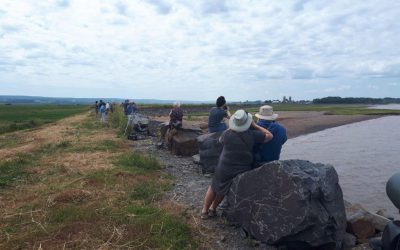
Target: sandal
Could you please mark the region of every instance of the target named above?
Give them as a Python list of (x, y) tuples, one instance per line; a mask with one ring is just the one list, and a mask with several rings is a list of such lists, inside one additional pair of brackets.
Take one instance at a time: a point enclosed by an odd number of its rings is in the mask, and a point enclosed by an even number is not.
[(212, 210), (210, 209), (208, 213), (208, 215), (210, 218), (214, 218), (217, 217), (217, 211), (216, 210)]
[(209, 218), (209, 216), (208, 212), (201, 212), (200, 217), (201, 219), (205, 220)]

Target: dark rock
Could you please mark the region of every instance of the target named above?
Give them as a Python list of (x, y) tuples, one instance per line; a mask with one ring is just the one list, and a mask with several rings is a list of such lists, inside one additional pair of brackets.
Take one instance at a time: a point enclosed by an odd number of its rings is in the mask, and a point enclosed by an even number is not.
[(219, 137), (221, 136), (222, 132), (218, 132), (214, 133), (211, 133), (202, 135), (197, 138), (199, 148), (200, 162), (202, 166), (203, 173), (213, 173), (218, 163), (219, 157), (222, 151), (223, 146), (222, 145), (219, 141)]
[(160, 124), (160, 135), (162, 139), (166, 142), (166, 144), (173, 154), (181, 156), (191, 156), (197, 154), (198, 150), (197, 137), (202, 134), (202, 130), (200, 128), (192, 126), (187, 126), (183, 125), (181, 129), (170, 129), (168, 123), (167, 122)]
[(270, 245), (286, 246), (290, 248), (324, 247), (324, 249), (341, 249), (346, 227), (346, 219), (342, 191), (338, 183), (338, 176), (334, 168), (330, 165), (314, 164), (308, 161), (298, 160), (289, 160), (287, 161), (276, 161), (265, 164), (261, 167), (240, 175), (234, 179), (227, 198), (230, 207), (226, 212), (228, 219), (242, 227), (257, 240)]
[(344, 248), (350, 248), (356, 246), (357, 240), (355, 236), (349, 233), (345, 233), (343, 243)]
[(172, 137), (172, 140), (170, 146), (171, 152), (176, 155), (187, 156), (192, 156), (198, 153), (198, 148), (197, 139), (196, 139), (199, 135), (199, 133), (195, 131), (182, 130), (178, 130), (176, 134)]

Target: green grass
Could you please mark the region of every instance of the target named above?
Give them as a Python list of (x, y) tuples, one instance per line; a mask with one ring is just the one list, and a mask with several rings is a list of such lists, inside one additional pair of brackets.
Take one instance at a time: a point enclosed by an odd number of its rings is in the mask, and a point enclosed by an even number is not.
[(85, 179), (90, 182), (93, 182), (104, 185), (105, 186), (112, 186), (118, 183), (118, 179), (116, 175), (117, 173), (116, 171), (112, 170), (97, 170), (97, 171), (90, 173), (86, 175)]
[(124, 209), (121, 216), (114, 217), (115, 221), (120, 221), (121, 219), (128, 224), (128, 232), (131, 226), (136, 229), (141, 228), (141, 233), (142, 241), (146, 241), (146, 246), (151, 248), (164, 249), (196, 249), (197, 245), (192, 237), (190, 228), (184, 223), (180, 221), (175, 217), (167, 214), (161, 210), (152, 206), (146, 206), (130, 205)]
[(72, 144), (68, 141), (62, 141), (55, 144), (47, 144), (37, 149), (30, 153), (22, 154), (18, 155), (14, 158), (10, 160), (0, 161), (0, 189), (13, 186), (16, 183), (27, 180), (35, 175), (29, 170), (36, 166), (38, 160), (45, 155), (49, 155), (68, 149)]
[(0, 105), (0, 134), (20, 130), (32, 128), (48, 123), (50, 123), (69, 116), (84, 112), (84, 111), (88, 110), (88, 106), (78, 105)]
[(131, 153), (128, 153), (117, 156), (113, 163), (117, 166), (126, 171), (134, 173), (142, 174), (159, 170), (161, 167), (160, 163), (154, 158), (139, 153), (133, 152), (129, 152)]
[(77, 221), (83, 222), (86, 221), (90, 221), (96, 218), (96, 214), (93, 207), (85, 207), (76, 205), (68, 204), (69, 205), (54, 208), (54, 209), (50, 210), (49, 218), (48, 219), (50, 223), (65, 223)]
[(33, 162), (36, 160), (34, 156), (26, 154), (27, 155), (21, 155), (14, 159), (6, 161), (1, 162), (0, 165), (0, 189), (11, 185), (16, 182), (24, 180), (28, 177), (29, 173), (26, 170), (35, 163)]
[(133, 200), (140, 200), (145, 202), (145, 204), (148, 204), (159, 199), (165, 191), (171, 189), (171, 185), (167, 184), (156, 184), (155, 182), (151, 181), (146, 181), (138, 184), (134, 186), (133, 190), (129, 193), (129, 198)]

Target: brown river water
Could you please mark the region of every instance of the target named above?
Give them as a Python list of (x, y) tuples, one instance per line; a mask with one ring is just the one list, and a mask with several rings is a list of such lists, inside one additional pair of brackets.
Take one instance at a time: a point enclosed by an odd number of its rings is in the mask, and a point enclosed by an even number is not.
[[(337, 127), (306, 135), (294, 138), (287, 141), (282, 150), (281, 159), (303, 159), (333, 165), (338, 173), (339, 177), (339, 181), (343, 191), (345, 200), (355, 203), (359, 203), (368, 210), (375, 212), (383, 208), (388, 215), (399, 218), (399, 212), (386, 196), (386, 183), (390, 176), (400, 171), (400, 116), (388, 116), (380, 118)], [(400, 105), (391, 105), (390, 109), (400, 109)]]

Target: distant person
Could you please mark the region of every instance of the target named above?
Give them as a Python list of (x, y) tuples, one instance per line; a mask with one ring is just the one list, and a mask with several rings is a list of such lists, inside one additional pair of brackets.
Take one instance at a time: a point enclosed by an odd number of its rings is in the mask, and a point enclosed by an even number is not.
[(129, 104), (129, 100), (128, 99), (124, 101), (123, 104), (122, 104), (125, 116), (129, 115), (128, 114), (128, 113), (127, 109)]
[(95, 107), (94, 105), (95, 111), (95, 117), (98, 118), (99, 107), (98, 102), (99, 101), (95, 101)]
[[(253, 157), (253, 148), (256, 143), (265, 143), (271, 140), (273, 136), (269, 131), (264, 128), (257, 125), (252, 119), (252, 115), (242, 110), (238, 110), (230, 117), (229, 124), (229, 129), (224, 131), (219, 139), (223, 146), (222, 152), (212, 180), (212, 184), (208, 188), (207, 192), (204, 199), (203, 207), (201, 213), (201, 218), (204, 219), (216, 216), (216, 210), (218, 206), (228, 192), (234, 177), (242, 173), (252, 169)], [(251, 127), (254, 129), (249, 129)]]
[(131, 116), (136, 112), (137, 108), (135, 102), (131, 101), (130, 100), (126, 107), (126, 111), (125, 114), (129, 117)]
[(283, 144), (287, 141), (287, 137), (286, 130), (283, 126), (276, 121), (278, 114), (274, 113), (272, 107), (268, 105), (260, 106), (259, 113), (254, 114), (258, 118), (257, 125), (258, 125), (266, 129), (273, 134), (273, 139), (266, 143), (260, 144), (256, 144), (255, 149), (255, 160), (257, 166), (264, 162), (268, 162), (280, 159), (280, 155)]
[(183, 115), (183, 111), (180, 107), (180, 103), (178, 102), (174, 102), (173, 107), (170, 112), (169, 114), (170, 120), (169, 124), (171, 129), (172, 128), (178, 129), (183, 126), (182, 125)]
[(108, 102), (106, 102), (106, 107), (105, 105), (106, 109), (106, 113), (110, 112), (110, 103)]
[(221, 96), (217, 98), (216, 103), (216, 107), (213, 107), (210, 111), (208, 122), (208, 131), (211, 133), (227, 130), (227, 127), (224, 121), (224, 118), (230, 118), (230, 114), (228, 106), (226, 106), (226, 101), (224, 96)]
[(113, 113), (114, 109), (114, 103), (110, 103), (110, 112)]
[(105, 126), (106, 122), (106, 105), (103, 101), (99, 109), (99, 110), (101, 114), (101, 118), (102, 126)]

